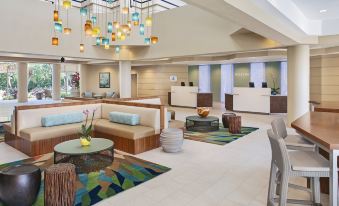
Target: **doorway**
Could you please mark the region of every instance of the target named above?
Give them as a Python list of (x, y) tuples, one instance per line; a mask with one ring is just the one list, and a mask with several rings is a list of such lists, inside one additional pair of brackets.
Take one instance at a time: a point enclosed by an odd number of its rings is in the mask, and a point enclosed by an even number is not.
[(137, 74), (131, 74), (131, 97), (133, 98), (137, 98), (138, 96), (138, 91), (137, 91), (138, 89), (137, 82), (138, 84), (137, 80), (138, 82), (137, 78)]

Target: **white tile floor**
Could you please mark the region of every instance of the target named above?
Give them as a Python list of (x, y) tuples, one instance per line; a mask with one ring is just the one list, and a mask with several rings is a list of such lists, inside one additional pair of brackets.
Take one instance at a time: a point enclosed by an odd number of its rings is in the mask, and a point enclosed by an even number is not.
[[(266, 136), (266, 129), (270, 127), (270, 121), (280, 115), (265, 115), (239, 114), (242, 116), (243, 126), (259, 127), (261, 129), (225, 146), (216, 145), (195, 141), (185, 140), (182, 152), (175, 154), (164, 153), (160, 148), (138, 155), (137, 157), (170, 167), (172, 170), (160, 176), (140, 185), (101, 202), (96, 205), (107, 206), (117, 205), (122, 206), (185, 206), (261, 206), (266, 205), (271, 151), (268, 140)], [(0, 143), (0, 164), (20, 159), (27, 157), (3, 143)], [(174, 108), (177, 119), (184, 120), (185, 116), (196, 113), (193, 109)], [(289, 198), (309, 199), (309, 194), (293, 190), (289, 190)], [(218, 105), (211, 111), (211, 115), (220, 116), (224, 110), (221, 105)], [(324, 206), (328, 205), (328, 195), (322, 195), (322, 203)], [(296, 179), (292, 181), (302, 184), (306, 182), (304, 179)]]

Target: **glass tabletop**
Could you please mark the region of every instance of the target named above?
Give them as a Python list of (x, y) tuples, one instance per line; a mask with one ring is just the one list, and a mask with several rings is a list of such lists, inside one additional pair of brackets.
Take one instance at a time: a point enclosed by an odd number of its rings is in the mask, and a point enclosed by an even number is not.
[(74, 155), (78, 155), (96, 153), (110, 148), (114, 145), (113, 141), (107, 139), (99, 138), (92, 138), (91, 143), (89, 146), (81, 146), (80, 141), (80, 139), (77, 139), (64, 142), (59, 144), (54, 147), (54, 151), (58, 153), (65, 154)]
[(201, 122), (205, 121), (207, 122), (220, 120), (218, 119), (220, 118), (213, 116), (202, 117), (198, 116), (190, 116), (186, 117), (186, 120), (195, 121), (201, 121)]

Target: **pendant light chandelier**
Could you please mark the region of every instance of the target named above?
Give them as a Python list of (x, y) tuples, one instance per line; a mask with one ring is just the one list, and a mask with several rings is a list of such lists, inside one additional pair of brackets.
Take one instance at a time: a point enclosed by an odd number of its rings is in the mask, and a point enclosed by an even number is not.
[[(134, 0), (97, 0), (92, 5), (80, 8), (80, 14), (81, 18), (80, 27), (81, 31), (80, 42), (80, 52), (85, 52), (85, 47), (82, 36), (94, 38), (96, 46), (102, 46), (106, 49), (110, 49), (110, 45), (114, 45), (116, 54), (120, 52), (120, 45), (124, 45), (122, 42), (129, 38), (133, 30), (137, 30), (139, 35), (143, 37), (145, 45), (154, 44), (159, 42), (159, 37), (152, 35), (151, 29), (153, 25), (153, 12), (149, 8), (154, 4), (152, 0), (148, 1), (146, 12), (143, 12), (143, 4)], [(68, 23), (69, 11), (72, 7), (72, 3), (71, 0), (54, 0), (54, 4), (55, 8), (53, 12), (53, 17), (54, 27), (52, 41), (52, 45), (57, 46), (59, 45), (59, 39), (57, 34), (62, 34), (69, 35), (72, 31)], [(64, 29), (62, 22), (60, 5), (66, 12), (66, 24)], [(137, 2), (140, 5), (139, 9), (137, 6)]]

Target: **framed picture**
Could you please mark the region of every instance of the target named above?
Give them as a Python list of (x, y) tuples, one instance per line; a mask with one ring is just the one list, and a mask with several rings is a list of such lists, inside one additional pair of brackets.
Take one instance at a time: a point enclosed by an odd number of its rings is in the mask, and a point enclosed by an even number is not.
[(170, 77), (170, 81), (173, 82), (177, 82), (177, 76), (175, 75), (171, 75)]
[(99, 75), (99, 88), (110, 88), (110, 72), (100, 72)]

